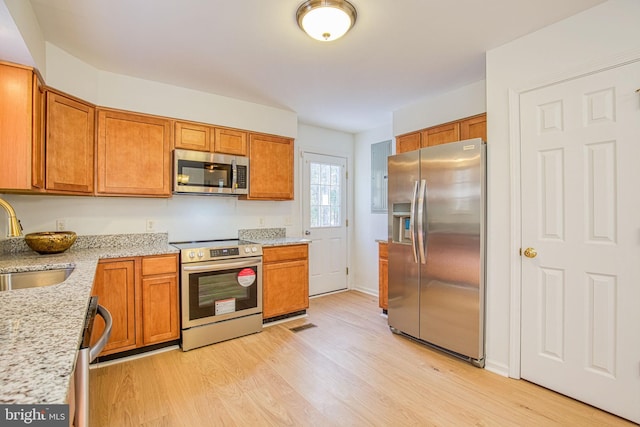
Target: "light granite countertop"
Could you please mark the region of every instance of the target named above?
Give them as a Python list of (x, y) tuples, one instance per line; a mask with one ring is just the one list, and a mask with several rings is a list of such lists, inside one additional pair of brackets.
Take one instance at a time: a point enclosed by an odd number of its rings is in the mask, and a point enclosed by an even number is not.
[(264, 247), (277, 246), (282, 246), (300, 244), (308, 244), (312, 241), (309, 239), (297, 237), (275, 237), (273, 238), (262, 238), (264, 239), (256, 238), (247, 239), (254, 243), (260, 244)]
[(57, 404), (66, 403), (77, 352), (81, 341), (84, 322), (98, 261), (102, 259), (153, 255), (179, 252), (176, 248), (169, 245), (166, 233), (111, 236), (79, 236), (76, 245), (64, 253), (55, 255), (39, 255), (31, 250), (27, 252), (6, 250), (0, 256), (0, 273), (14, 272), (73, 267), (73, 271), (63, 283), (46, 287), (0, 291), (0, 403), (37, 404)]
[(260, 228), (258, 229), (240, 229), (238, 233), (238, 238), (242, 240), (248, 241), (265, 246), (280, 246), (311, 243), (310, 239), (299, 237), (286, 237), (286, 228)]

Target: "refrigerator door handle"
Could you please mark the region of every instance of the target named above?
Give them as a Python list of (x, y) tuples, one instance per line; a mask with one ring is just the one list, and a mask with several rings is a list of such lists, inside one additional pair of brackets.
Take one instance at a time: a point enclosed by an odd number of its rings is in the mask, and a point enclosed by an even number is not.
[(416, 245), (415, 236), (415, 210), (416, 202), (418, 194), (418, 181), (414, 181), (414, 187), (413, 194), (411, 202), (410, 223), (409, 227), (412, 247), (412, 251), (414, 258), (414, 262), (418, 264), (418, 253)]
[(422, 264), (426, 264), (426, 258), (425, 235), (425, 224), (423, 224), (424, 214), (426, 199), (427, 184), (425, 179), (423, 179), (420, 186), (418, 204), (418, 244), (420, 256), (420, 261)]

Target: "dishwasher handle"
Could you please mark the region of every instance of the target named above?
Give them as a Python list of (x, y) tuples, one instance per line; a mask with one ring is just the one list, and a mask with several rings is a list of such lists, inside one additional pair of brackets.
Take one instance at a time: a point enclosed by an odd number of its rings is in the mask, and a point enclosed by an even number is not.
[(98, 304), (97, 310), (97, 314), (102, 317), (105, 323), (104, 331), (100, 337), (92, 347), (90, 347), (89, 356), (89, 363), (91, 363), (100, 353), (106, 345), (110, 337), (112, 329), (112, 317), (108, 310), (104, 307)]

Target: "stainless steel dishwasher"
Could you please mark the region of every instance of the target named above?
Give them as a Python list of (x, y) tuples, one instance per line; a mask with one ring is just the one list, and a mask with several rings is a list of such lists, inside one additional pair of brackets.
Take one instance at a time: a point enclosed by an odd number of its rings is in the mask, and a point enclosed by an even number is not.
[[(108, 310), (102, 306), (98, 305), (98, 296), (92, 296), (90, 300), (85, 321), (82, 343), (79, 350), (76, 363), (74, 383), (75, 387), (75, 402), (74, 421), (73, 425), (77, 427), (85, 427), (89, 426), (89, 365), (98, 355), (107, 343), (112, 329), (112, 319)], [(101, 316), (106, 324), (103, 333), (93, 346), (90, 345), (93, 323), (96, 315)]]

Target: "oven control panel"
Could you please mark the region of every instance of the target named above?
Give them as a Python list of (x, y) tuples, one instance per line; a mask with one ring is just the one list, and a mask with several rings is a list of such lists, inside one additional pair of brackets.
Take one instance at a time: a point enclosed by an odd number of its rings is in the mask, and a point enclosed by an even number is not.
[(210, 256), (213, 258), (223, 257), (234, 256), (238, 256), (239, 254), (239, 250), (238, 246), (233, 248), (224, 248), (210, 249)]
[(262, 256), (262, 245), (249, 242), (231, 242), (227, 245), (211, 241), (213, 242), (194, 242), (183, 244), (173, 244), (181, 250), (181, 258), (183, 263), (240, 258), (258, 256)]

